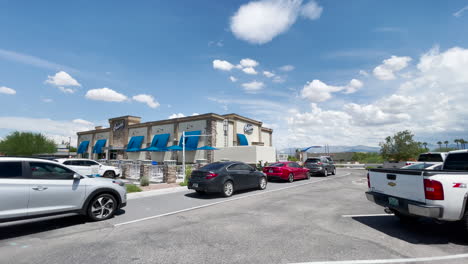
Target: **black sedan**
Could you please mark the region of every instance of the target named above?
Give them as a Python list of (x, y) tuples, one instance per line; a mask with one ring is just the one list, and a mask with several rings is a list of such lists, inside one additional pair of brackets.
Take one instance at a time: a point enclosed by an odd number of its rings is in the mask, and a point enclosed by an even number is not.
[(257, 188), (262, 190), (266, 188), (267, 184), (267, 178), (265, 174), (256, 170), (247, 164), (240, 162), (228, 161), (230, 162), (218, 162), (212, 163), (192, 172), (188, 184), (188, 189), (192, 189), (201, 194), (209, 192), (221, 192), (225, 197), (229, 197), (236, 191), (246, 189)]

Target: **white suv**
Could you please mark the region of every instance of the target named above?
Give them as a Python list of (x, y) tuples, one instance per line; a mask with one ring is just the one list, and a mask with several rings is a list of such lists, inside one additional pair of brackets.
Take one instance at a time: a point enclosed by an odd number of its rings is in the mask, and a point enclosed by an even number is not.
[(123, 181), (104, 178), (95, 178), (91, 176), (83, 176), (57, 162), (30, 158), (18, 158), (0, 157), (0, 222), (4, 222), (50, 215), (69, 213), (77, 213), (86, 215), (93, 221), (105, 220), (112, 217), (116, 211), (126, 205), (126, 189)]
[(75, 171), (83, 175), (102, 176), (108, 178), (112, 178), (119, 177), (121, 173), (120, 169), (116, 167), (104, 165), (93, 160), (89, 159), (57, 159), (56, 161), (60, 163), (65, 165)]

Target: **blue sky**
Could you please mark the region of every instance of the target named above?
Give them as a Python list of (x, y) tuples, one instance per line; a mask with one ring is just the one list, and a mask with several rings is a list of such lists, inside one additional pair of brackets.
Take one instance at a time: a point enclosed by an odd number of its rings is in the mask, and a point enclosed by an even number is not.
[[(274, 129), (274, 140), (277, 147), (329, 144), (350, 145), (362, 144), (374, 146), (386, 136), (403, 129), (411, 129), (421, 141), (433, 142), (467, 137), (465, 127), (467, 120), (463, 93), (468, 74), (468, 18), (467, 1), (310, 1), (288, 0), (238, 1), (84, 1), (74, 2), (52, 1), (4, 1), (0, 2), (0, 138), (16, 129), (42, 132), (58, 140), (75, 135), (76, 131), (106, 124), (108, 118), (123, 115), (141, 116), (146, 121), (165, 119), (174, 114), (188, 115), (211, 112), (222, 114), (233, 112), (260, 120)], [(282, 70), (285, 65), (293, 66), (288, 71)]]

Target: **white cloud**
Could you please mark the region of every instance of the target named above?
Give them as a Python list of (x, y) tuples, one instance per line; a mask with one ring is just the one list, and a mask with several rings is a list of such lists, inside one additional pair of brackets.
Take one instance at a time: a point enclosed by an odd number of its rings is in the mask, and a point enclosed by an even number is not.
[(55, 70), (60, 70), (60, 69), (77, 72), (77, 70), (72, 68), (42, 59), (37, 57), (8, 50), (0, 49), (0, 58), (2, 58), (16, 62), (41, 68)]
[(273, 82), (276, 83), (281, 83), (285, 82), (285, 79), (283, 77), (279, 76), (275, 76), (273, 79)]
[(168, 117), (169, 119), (180, 118), (185, 117), (185, 115), (181, 113), (175, 113), (173, 114)]
[(391, 56), (391, 58), (384, 60), (382, 64), (373, 69), (373, 73), (376, 78), (380, 80), (392, 80), (396, 79), (395, 73), (407, 67), (409, 62), (412, 60), (410, 57), (403, 57)]
[(192, 117), (193, 116), (201, 115), (199, 113), (192, 113)]
[(461, 17), (462, 16), (464, 12), (468, 10), (468, 6), (466, 6), (462, 8), (461, 9), (454, 13), (453, 12), (453, 16), (457, 17)]
[(263, 89), (264, 85), (264, 83), (262, 82), (252, 81), (254, 82), (244, 83), (243, 82), (242, 86), (246, 92), (251, 93), (255, 93)]
[(275, 76), (275, 74), (271, 72), (267, 71), (263, 71), (263, 75), (269, 78), (271, 78)]
[(240, 65), (243, 67), (255, 67), (259, 65), (260, 64), (256, 61), (252, 59), (248, 58), (244, 59), (243, 58), (240, 62)]
[(68, 142), (68, 137), (72, 137), (72, 145), (76, 145), (77, 139), (76, 132), (91, 130), (94, 128), (94, 123), (82, 119), (68, 120), (54, 120), (47, 118), (40, 118), (18, 117), (5, 116), (0, 118), (0, 129), (4, 129), (8, 131), (27, 131), (39, 133), (42, 133), (50, 138), (54, 139), (57, 143), (61, 143), (62, 140)]
[(242, 71), (247, 74), (254, 75), (258, 74), (257, 73), (255, 69), (251, 67), (247, 67), (249, 68), (243, 68)]
[(323, 9), (322, 7), (318, 5), (315, 1), (310, 1), (310, 2), (302, 6), (302, 8), (300, 12), (303, 17), (313, 20), (319, 19), (322, 13)]
[(210, 41), (208, 44), (208, 46), (212, 47), (211, 46), (223, 47), (224, 45), (223, 41), (221, 40), (219, 41)]
[(71, 76), (66, 72), (62, 71), (58, 71), (54, 76), (48, 76), (48, 79), (44, 82), (47, 83), (48, 83), (58, 87), (68, 86), (77, 87), (81, 87), (81, 84), (79, 83)]
[(155, 101), (154, 97), (150, 95), (142, 94), (138, 94), (140, 95), (133, 96), (132, 99), (138, 102), (139, 102), (147, 104), (150, 108), (156, 108), (160, 106), (159, 102)]
[(241, 6), (235, 14), (231, 17), (230, 28), (234, 35), (238, 38), (253, 44), (264, 44), (270, 41), (277, 36), (288, 31), (291, 26), (295, 23), (299, 14), (311, 19), (317, 19), (320, 15), (321, 11), (321, 7), (310, 3), (301, 7), (302, 0), (263, 0), (259, 1), (253, 1)]
[(115, 91), (111, 89), (104, 87), (106, 88), (94, 89), (88, 90), (85, 96), (88, 99), (101, 101), (114, 102), (122, 102), (128, 100), (127, 96), (126, 96)]
[(290, 72), (288, 71), (292, 71), (296, 68), (292, 65), (285, 65), (279, 68), (281, 71)]
[(16, 94), (16, 90), (13, 89), (5, 86), (0, 86), (0, 94), (14, 95)]
[(75, 89), (70, 88), (66, 88), (61, 86), (57, 88), (64, 93), (68, 93), (71, 94), (75, 93)]
[(44, 98), (41, 100), (45, 103), (52, 103), (53, 101), (53, 99), (49, 98)]
[(361, 70), (360, 69), (359, 74), (366, 77), (369, 76), (369, 73), (363, 70)]
[(233, 76), (230, 76), (229, 78), (231, 82), (236, 82), (238, 79)]
[(213, 68), (216, 69), (226, 71), (230, 71), (234, 66), (234, 65), (227, 61), (223, 60), (219, 60), (215, 59), (217, 60), (213, 60)]
[(362, 82), (356, 79), (352, 79), (347, 85), (343, 86), (335, 86), (329, 85), (319, 80), (313, 80), (312, 82), (308, 82), (301, 91), (301, 98), (307, 99), (311, 102), (323, 102), (328, 100), (332, 98), (332, 93), (340, 92), (341, 91), (346, 94), (354, 93), (363, 86)]

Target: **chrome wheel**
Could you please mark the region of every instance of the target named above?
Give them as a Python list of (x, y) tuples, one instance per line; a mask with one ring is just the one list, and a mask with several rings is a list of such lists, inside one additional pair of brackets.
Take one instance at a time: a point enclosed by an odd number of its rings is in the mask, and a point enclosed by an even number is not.
[(294, 177), (293, 173), (290, 173), (288, 179), (289, 182), (293, 182), (294, 181)]
[(228, 181), (224, 183), (223, 189), (223, 193), (225, 197), (228, 197), (232, 195), (234, 190), (233, 185), (234, 184), (230, 181)]
[(267, 183), (267, 181), (265, 177), (262, 177), (260, 178), (259, 189), (262, 190), (266, 189)]
[(112, 195), (106, 194), (102, 194), (93, 199), (93, 200), (90, 205), (88, 214), (90, 218), (96, 221), (99, 221), (107, 219), (113, 216), (114, 213), (116, 208), (116, 203), (115, 199)]
[(106, 171), (103, 176), (103, 177), (108, 178), (115, 178), (115, 173), (111, 171)]
[(326, 168), (324, 171), (324, 175), (325, 177), (328, 176), (328, 170)]

